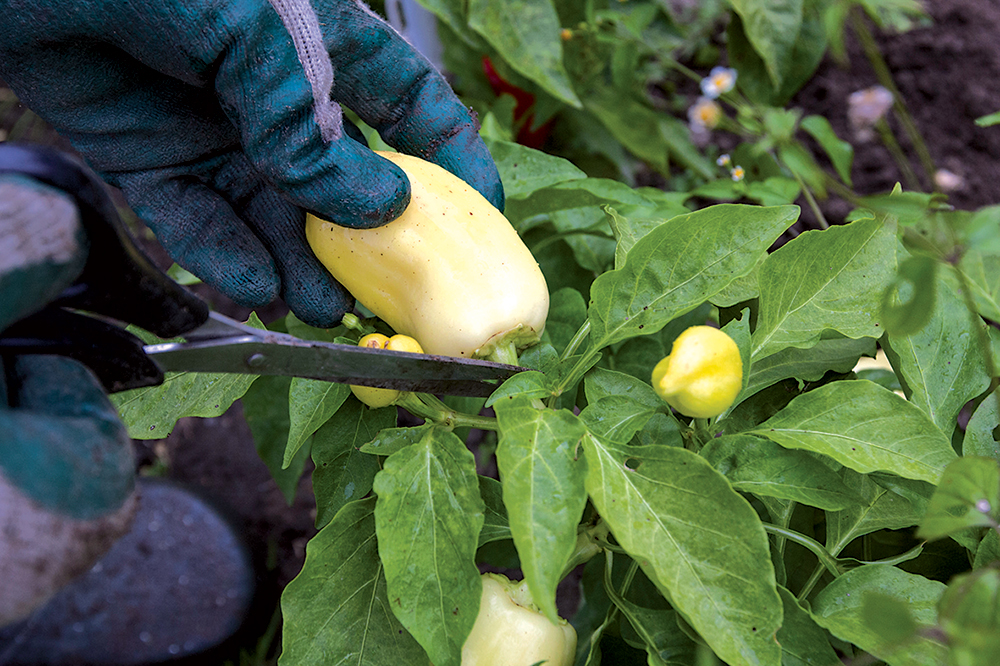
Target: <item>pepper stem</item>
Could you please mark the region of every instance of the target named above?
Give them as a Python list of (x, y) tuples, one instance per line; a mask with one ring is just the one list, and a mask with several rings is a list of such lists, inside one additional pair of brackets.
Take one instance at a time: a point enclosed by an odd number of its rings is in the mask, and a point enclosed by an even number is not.
[(488, 355), (486, 359), (499, 363), (510, 365), (518, 365), (519, 361), (515, 343), (512, 339), (499, 342)]
[(437, 398), (429, 394), (407, 392), (402, 394), (395, 404), (407, 410), (412, 414), (429, 422), (450, 429), (465, 427), (487, 430), (497, 430), (498, 426), (495, 418), (456, 411)]

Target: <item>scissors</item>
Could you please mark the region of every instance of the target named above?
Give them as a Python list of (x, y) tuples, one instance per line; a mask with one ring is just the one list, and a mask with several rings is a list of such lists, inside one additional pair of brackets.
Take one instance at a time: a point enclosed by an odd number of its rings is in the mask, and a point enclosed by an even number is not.
[[(341, 383), (444, 395), (489, 396), (502, 381), (527, 368), (477, 360), (364, 348), (358, 346), (300, 339), (291, 335), (254, 328), (210, 310), (206, 303), (162, 273), (135, 245), (100, 179), (81, 163), (50, 147), (0, 143), (0, 173), (18, 173), (63, 190), (73, 197), (91, 246), (82, 275), (46, 308), (10, 326), (0, 336), (0, 354), (57, 354), (73, 358), (90, 367), (109, 393), (162, 384), (166, 372), (195, 372), (293, 376)], [(183, 341), (147, 344), (120, 325), (130, 323), (165, 339), (183, 337)]]

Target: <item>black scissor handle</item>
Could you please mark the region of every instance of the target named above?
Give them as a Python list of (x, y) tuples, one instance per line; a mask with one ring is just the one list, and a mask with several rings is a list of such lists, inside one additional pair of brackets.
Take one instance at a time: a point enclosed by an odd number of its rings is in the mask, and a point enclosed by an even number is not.
[(87, 262), (78, 280), (64, 291), (51, 305), (84, 310), (136, 325), (163, 338), (175, 337), (207, 321), (209, 309), (206, 303), (180, 286), (161, 271), (136, 247), (102, 181), (82, 163), (65, 153), (50, 147), (0, 142), (0, 174), (11, 173), (24, 175), (61, 190), (73, 197), (90, 244)]
[(0, 355), (25, 354), (59, 355), (79, 361), (91, 370), (108, 393), (149, 386), (159, 385), (164, 379), (164, 371), (145, 353), (143, 341), (121, 328), (99, 319), (56, 307), (48, 307), (8, 327), (0, 337)]

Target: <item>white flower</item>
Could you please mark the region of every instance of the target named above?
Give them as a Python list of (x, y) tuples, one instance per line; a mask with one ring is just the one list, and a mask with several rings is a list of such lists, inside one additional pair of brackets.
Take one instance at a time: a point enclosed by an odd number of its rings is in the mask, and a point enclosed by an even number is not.
[(874, 86), (852, 93), (848, 98), (848, 118), (859, 139), (870, 140), (874, 136), (871, 129), (888, 111), (892, 107), (894, 99), (892, 93), (887, 89), (881, 86)]
[(701, 80), (700, 85), (703, 95), (710, 99), (714, 99), (725, 93), (730, 91), (734, 88), (737, 76), (736, 69), (718, 66), (712, 69), (708, 76)]
[(730, 164), (731, 158), (729, 154), (722, 154), (717, 158), (716, 162), (719, 167), (724, 167)]
[(936, 186), (943, 192), (951, 192), (959, 190), (963, 188), (965, 184), (964, 179), (959, 175), (946, 169), (938, 169), (934, 175), (934, 181)]
[(734, 182), (738, 182), (742, 180), (745, 176), (745, 171), (742, 166), (736, 165), (731, 169), (730, 173), (731, 177)]
[(688, 114), (689, 122), (693, 130), (711, 129), (717, 126), (722, 116), (722, 108), (718, 103), (711, 99), (705, 97), (701, 97), (688, 109)]

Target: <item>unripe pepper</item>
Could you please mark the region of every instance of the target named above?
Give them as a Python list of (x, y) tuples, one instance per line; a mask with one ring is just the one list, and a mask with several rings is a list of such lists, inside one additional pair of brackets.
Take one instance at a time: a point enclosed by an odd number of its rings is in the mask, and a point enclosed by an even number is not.
[(486, 573), (482, 577), (483, 589), (480, 608), (473, 629), (463, 646), (461, 666), (529, 666), (543, 661), (546, 666), (569, 666), (574, 663), (577, 640), (575, 629), (565, 620), (561, 619), (559, 624), (553, 624), (535, 607), (525, 582), (513, 582), (499, 574)]
[(315, 254), (337, 280), (364, 305), (398, 332), (417, 339), (426, 353), (462, 357), (487, 357), (498, 347), (522, 348), (537, 342), (544, 328), (549, 300), (546, 283), (536, 262), (506, 218), (471, 186), (439, 166), (409, 155), (379, 152), (406, 172), (411, 186), (411, 202), (400, 218), (375, 229), (350, 229), (307, 215), (306, 236)]
[(687, 329), (674, 341), (670, 354), (656, 365), (652, 374), (652, 385), (657, 394), (671, 406), (684, 415), (697, 418), (710, 418), (723, 413), (731, 406), (742, 388), (743, 367), (739, 349), (736, 344), (724, 331), (708, 326), (695, 326)]
[[(362, 337), (357, 346), (378, 349), (383, 349), (415, 353), (424, 353), (418, 342), (412, 338), (404, 335), (395, 335), (390, 338), (377, 332)], [(386, 407), (396, 402), (403, 393), (397, 390), (351, 385), (350, 389), (361, 402), (372, 408)]]

